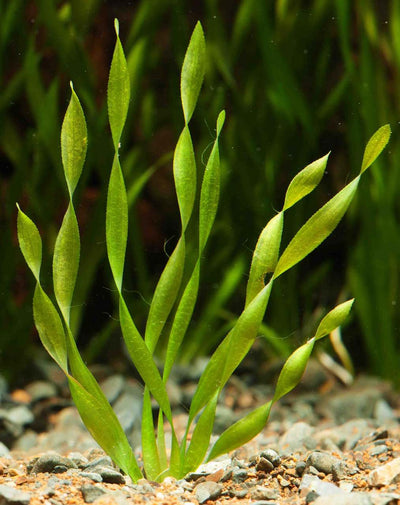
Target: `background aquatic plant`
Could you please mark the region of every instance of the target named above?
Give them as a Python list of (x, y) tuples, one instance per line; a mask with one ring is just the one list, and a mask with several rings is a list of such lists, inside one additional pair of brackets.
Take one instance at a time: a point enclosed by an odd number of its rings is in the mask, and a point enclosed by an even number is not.
[[(259, 230), (280, 205), (279, 197), (295, 173), (318, 153), (332, 149), (336, 153), (320, 191), (312, 194), (286, 217), (285, 229), (289, 238), (312, 211), (351, 174), (356, 174), (364, 143), (379, 123), (397, 124), (399, 116), (399, 8), (396, 0), (381, 3), (313, 0), (305, 6), (298, 2), (241, 0), (234, 5), (216, 0), (177, 2), (145, 0), (134, 4), (43, 0), (0, 2), (2, 25), (0, 32), (0, 160), (2, 176), (1, 220), (3, 233), (0, 291), (7, 294), (0, 308), (0, 326), (3, 330), (0, 369), (9, 379), (27, 381), (32, 369), (31, 356), (39, 354), (32, 329), (29, 293), (33, 285), (16, 251), (14, 201), (20, 201), (40, 223), (44, 241), (43, 258), (49, 260), (66, 201), (57, 135), (67, 100), (67, 81), (72, 78), (84, 106), (91, 147), (77, 192), (77, 215), (81, 228), (81, 273), (77, 281), (71, 324), (86, 360), (108, 361), (107, 343), (117, 330), (117, 302), (107, 261), (105, 242), (94, 239), (102, 233), (107, 181), (109, 174), (105, 67), (113, 45), (112, 18), (123, 18), (132, 96), (121, 152), (131, 211), (136, 216), (129, 223), (126, 297), (134, 306), (139, 328), (146, 323), (147, 305), (164, 261), (163, 245), (176, 231), (178, 216), (169, 164), (175, 139), (181, 128), (181, 106), (177, 95), (178, 71), (191, 26), (198, 17), (208, 31), (206, 83), (191, 125), (200, 155), (211, 142), (210, 127), (222, 106), (230, 107), (220, 144), (223, 155), (220, 208), (214, 234), (209, 238), (209, 255), (188, 339), (181, 355), (187, 362), (202, 352), (209, 354), (240, 314), (246, 271)], [(346, 340), (358, 370), (369, 371), (396, 380), (399, 351), (398, 327), (399, 243), (397, 237), (399, 180), (397, 162), (399, 143), (395, 134), (390, 148), (373, 167), (372, 175), (361, 185), (357, 199), (333, 238), (280, 280), (271, 295), (269, 325), (263, 324), (265, 358), (284, 357), (306, 336), (321, 312), (352, 292), (358, 299)], [(372, 235), (380, 237), (375, 255), (370, 255)], [(50, 283), (49, 270), (42, 270), (43, 283)], [(112, 345), (115, 358), (120, 347)], [(152, 173), (151, 183), (141, 190)], [(167, 352), (160, 346), (156, 354)], [(171, 240), (165, 250), (171, 253)], [(51, 181), (46, 175), (55, 172)]]
[[(196, 469), (205, 458), (212, 459), (241, 445), (263, 430), (273, 404), (295, 387), (300, 380), (316, 341), (331, 333), (346, 319), (354, 299), (341, 303), (323, 317), (312, 337), (288, 357), (279, 375), (273, 398), (227, 429), (216, 441), (207, 455), (219, 395), (232, 374), (251, 349), (263, 320), (273, 286), (281, 276), (306, 257), (328, 237), (339, 223), (354, 197), (361, 177), (385, 147), (390, 137), (390, 126), (382, 126), (367, 143), (359, 174), (306, 221), (281, 253), (281, 245), (285, 213), (312, 192), (320, 182), (326, 167), (328, 154), (308, 165), (293, 178), (287, 189), (282, 210), (273, 217), (262, 230), (254, 250), (247, 284), (245, 306), (238, 319), (212, 355), (199, 381), (191, 403), (186, 431), (181, 441), (176, 434), (166, 384), (191, 320), (198, 295), (202, 259), (216, 216), (220, 190), (219, 138), (225, 121), (225, 111), (220, 112), (217, 118), (213, 145), (203, 174), (198, 202), (198, 215), (194, 211), (197, 201), (196, 197), (197, 167), (189, 125), (196, 106), (205, 71), (205, 42), (200, 22), (194, 29), (182, 66), (180, 90), (184, 124), (174, 152), (173, 171), (181, 223), (181, 233), (161, 275), (153, 295), (143, 337), (137, 327), (124, 297), (123, 284), (128, 233), (129, 200), (119, 156), (122, 134), (129, 109), (130, 85), (128, 66), (119, 37), (119, 24), (115, 21), (117, 39), (110, 70), (107, 97), (109, 121), (114, 149), (114, 154), (108, 187), (106, 207), (106, 242), (108, 259), (117, 291), (120, 328), (129, 354), (144, 383), (142, 423), (142, 449), (144, 473), (149, 479), (162, 480), (167, 474), (179, 478)], [(143, 474), (118, 420), (101, 389), (79, 353), (71, 326), (71, 311), (80, 258), (80, 238), (73, 197), (83, 170), (88, 141), (85, 117), (79, 100), (71, 83), (72, 95), (61, 129), (61, 157), (69, 198), (68, 207), (55, 241), (52, 268), (55, 304), (44, 290), (40, 278), (42, 263), (42, 241), (36, 225), (18, 206), (18, 237), (21, 250), (36, 281), (33, 303), (34, 321), (43, 345), (67, 377), (72, 397), (87, 428), (98, 443), (135, 482)], [(166, 335), (167, 351), (162, 375), (152, 357), (163, 331)], [(154, 428), (151, 404), (152, 396), (159, 406), (157, 433)], [(188, 232), (190, 225), (196, 230), (195, 255), (188, 254), (191, 239)], [(170, 449), (165, 446), (164, 420), (169, 424), (172, 433)]]

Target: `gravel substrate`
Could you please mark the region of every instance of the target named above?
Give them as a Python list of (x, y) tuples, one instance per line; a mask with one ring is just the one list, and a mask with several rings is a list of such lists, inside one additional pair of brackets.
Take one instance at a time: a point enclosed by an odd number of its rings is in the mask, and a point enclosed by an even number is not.
[[(269, 422), (262, 433), (248, 444), (216, 461), (204, 465), (181, 481), (170, 478), (159, 484), (144, 479), (135, 484), (119, 470), (89, 436), (65, 393), (63, 381), (55, 379), (53, 368), (49, 373), (52, 380), (35, 381), (22, 389), (7, 392), (5, 384), (0, 395), (0, 504), (60, 505), (89, 503), (126, 505), (131, 504), (245, 504), (268, 505), (277, 504), (388, 505), (400, 503), (400, 398), (386, 382), (360, 376), (351, 387), (344, 387), (314, 361), (309, 368), (298, 390), (282, 400), (273, 410)], [(249, 410), (268, 400), (272, 393), (271, 387), (263, 384), (272, 382), (265, 370), (257, 379), (246, 373), (232, 379), (220, 401), (216, 422), (216, 433), (220, 432)], [(103, 387), (140, 459), (140, 424), (141, 386), (133, 379), (99, 369), (97, 373)], [(189, 373), (181, 370), (170, 386), (170, 394), (174, 404), (177, 431), (183, 430), (187, 419), (187, 407), (197, 379), (193, 366)]]

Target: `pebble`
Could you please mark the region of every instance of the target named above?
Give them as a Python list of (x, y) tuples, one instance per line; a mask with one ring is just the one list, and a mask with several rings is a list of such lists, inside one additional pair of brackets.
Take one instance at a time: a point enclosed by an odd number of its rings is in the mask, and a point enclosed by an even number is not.
[(267, 487), (259, 485), (257, 485), (250, 491), (250, 495), (253, 500), (275, 500), (279, 498), (279, 493), (278, 489), (275, 489), (271, 487)]
[(0, 484), (0, 505), (29, 505), (31, 497), (31, 493), (24, 492), (13, 487), (2, 484)]
[[(255, 450), (244, 447), (239, 448), (234, 455), (203, 465), (180, 481), (174, 481), (171, 492), (183, 503), (217, 501), (223, 495), (246, 501), (255, 505), (270, 505), (280, 503), (282, 493), (289, 493), (285, 504), (292, 505), (300, 498), (314, 505), (393, 505), (400, 497), (395, 493), (380, 493), (381, 486), (390, 486), (400, 480), (400, 452), (398, 448), (399, 424), (399, 410), (395, 411), (383, 387), (376, 387), (373, 393), (368, 391), (368, 382), (357, 386), (358, 399), (350, 416), (345, 411), (354, 395), (352, 389), (335, 390), (323, 397), (305, 386), (303, 395), (290, 395), (274, 407), (272, 420), (260, 436)], [(152, 495), (153, 499), (164, 500), (168, 495), (159, 485), (143, 479), (134, 485), (120, 472), (86, 432), (74, 408), (55, 403), (62, 411), (52, 416), (56, 423), (47, 433), (39, 434), (34, 431), (39, 413), (49, 415), (57, 410), (47, 410), (45, 404), (55, 392), (54, 387), (47, 388), (45, 380), (29, 384), (30, 403), (17, 404), (12, 395), (7, 396), (7, 403), (0, 405), (0, 475), (24, 476), (18, 468), (3, 471), (14, 456), (7, 447), (40, 450), (56, 449), (60, 453), (69, 453), (66, 458), (54, 453), (32, 460), (30, 466), (31, 473), (67, 471), (88, 479), (81, 490), (86, 503), (128, 505), (127, 494)], [(141, 389), (136, 383), (115, 373), (101, 383), (102, 387), (117, 413), (130, 439), (135, 434), (140, 436)], [(217, 429), (221, 430), (239, 418), (229, 406), (231, 401), (228, 394), (222, 397), (229, 403), (219, 405)], [(359, 477), (350, 478), (366, 469), (370, 471), (365, 484), (377, 488), (376, 492), (360, 492), (360, 485), (354, 485)], [(48, 500), (56, 491), (50, 477), (43, 499)], [(124, 487), (117, 493), (108, 491), (102, 482), (114, 483)], [(239, 384), (239, 389), (247, 387), (236, 377), (235, 385)], [(367, 401), (373, 402), (373, 407), (367, 411)], [(248, 391), (255, 399), (261, 395)], [(255, 453), (254, 459), (247, 457), (251, 452)], [(60, 503), (51, 498), (52, 505)], [(390, 463), (383, 460), (395, 457)], [(4, 436), (6, 444), (1, 445)], [(332, 410), (337, 407), (338, 414)]]
[(336, 495), (345, 496), (348, 494), (346, 492), (334, 484), (329, 482), (323, 481), (318, 477), (310, 474), (305, 474), (302, 478), (299, 488), (301, 492), (300, 496), (305, 496), (311, 492), (318, 496), (327, 496)]
[(36, 474), (39, 473), (61, 473), (65, 472), (68, 468), (77, 468), (77, 465), (70, 459), (59, 455), (55, 453), (49, 453), (44, 455), (43, 455), (36, 459), (28, 465), (28, 471), (30, 468), (30, 473)]
[(339, 496), (335, 495), (331, 496), (322, 496), (318, 497), (314, 502), (313, 500), (313, 505), (374, 505), (369, 496), (365, 493), (352, 493), (347, 496)]
[(396, 482), (400, 480), (400, 457), (399, 457), (371, 471), (369, 475), (369, 481), (371, 485), (375, 487), (387, 485)]
[(83, 498), (86, 503), (92, 503), (97, 499), (105, 494), (105, 491), (100, 487), (96, 487), (98, 486), (87, 484), (89, 485), (85, 485), (81, 486), (80, 491), (82, 492)]
[(306, 466), (305, 471), (308, 467), (312, 466), (321, 472), (327, 475), (332, 473), (335, 467), (337, 472), (340, 467), (344, 465), (342, 461), (335, 457), (327, 453), (317, 451), (313, 451), (308, 457), (306, 462)]
[(222, 492), (223, 488), (222, 484), (217, 483), (212, 481), (207, 481), (198, 484), (195, 489), (195, 496), (200, 504), (204, 503), (209, 500), (214, 500), (219, 498)]
[(263, 450), (260, 454), (260, 457), (262, 457), (266, 459), (270, 462), (271, 462), (274, 467), (278, 467), (281, 463), (281, 458), (277, 452), (275, 450), (271, 449), (265, 449), (267, 450)]
[(259, 457), (257, 462), (256, 465), (256, 470), (259, 471), (266, 473), (270, 473), (274, 468), (274, 466), (269, 460), (264, 457)]

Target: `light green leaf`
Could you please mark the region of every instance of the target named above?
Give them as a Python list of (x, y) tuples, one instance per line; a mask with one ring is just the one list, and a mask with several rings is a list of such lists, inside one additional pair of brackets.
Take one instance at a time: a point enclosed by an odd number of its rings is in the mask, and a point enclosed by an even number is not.
[(181, 97), (183, 110), (186, 124), (189, 122), (195, 108), (200, 90), (203, 81), (205, 69), (206, 51), (205, 41), (203, 31), (200, 22), (198, 22), (192, 34), (182, 67), (181, 78)]
[(262, 231), (259, 237), (253, 254), (249, 276), (246, 291), (246, 307), (265, 286), (264, 278), (266, 274), (273, 272), (276, 266), (278, 259), (283, 227), (284, 213), (280, 212), (269, 221)]
[(322, 179), (330, 153), (329, 153), (310, 164), (297, 174), (292, 180), (286, 192), (285, 200), (283, 210), (287, 210), (307, 195), (312, 192)]
[(161, 333), (175, 301), (178, 293), (182, 277), (185, 259), (185, 241), (181, 238), (178, 242), (166, 265), (157, 285), (151, 304), (146, 326), (145, 337), (145, 341), (151, 353), (153, 353)]
[(128, 309), (122, 297), (120, 297), (119, 312), (121, 328), (126, 346), (134, 365), (145, 383), (167, 417), (171, 422), (171, 410), (167, 393), (159, 372), (153, 360), (152, 355), (144, 341), (140, 335), (131, 317)]
[(86, 123), (83, 111), (78, 98), (71, 83), (72, 94), (70, 102), (66, 112), (62, 126), (61, 137), (61, 150), (63, 167), (70, 196), (72, 195), (80, 178), (86, 154), (87, 144), (87, 134)]
[(277, 278), (299, 262), (309, 254), (325, 240), (329, 236), (339, 223), (345, 213), (353, 198), (357, 188), (359, 180), (358, 176), (330, 200), (309, 219), (297, 233), (287, 247), (280, 258), (276, 267), (273, 278)]
[(192, 274), (186, 286), (183, 294), (176, 311), (169, 337), (163, 375), (163, 380), (166, 381), (175, 362), (181, 344), (191, 320), (198, 294), (200, 270), (200, 264), (198, 260)]
[(196, 194), (196, 165), (191, 137), (188, 127), (185, 126), (179, 138), (174, 152), (173, 169), (176, 190), (182, 225), (182, 232), (185, 231), (192, 213)]
[(32, 272), (38, 283), (39, 279), (42, 259), (42, 241), (38, 229), (34, 223), (20, 208), (17, 203), (18, 214), (17, 215), (17, 232), (19, 244), (22, 253), (28, 266)]
[(115, 155), (109, 182), (107, 198), (106, 223), (106, 234), (107, 252), (111, 268), (115, 282), (119, 291), (122, 289), (122, 284), (125, 258), (128, 228), (128, 207), (126, 190), (123, 176), (118, 157), (119, 156)]
[(115, 151), (118, 151), (120, 139), (126, 119), (129, 106), (130, 96), (130, 82), (128, 68), (124, 52), (119, 37), (119, 31), (118, 20), (115, 20), (115, 27), (117, 38), (112, 60), (108, 83), (107, 97), (109, 121), (113, 139)]
[(315, 335), (315, 339), (317, 340), (329, 334), (338, 327), (341, 326), (348, 316), (354, 302), (354, 298), (340, 304), (330, 311), (321, 321), (319, 325)]
[(80, 248), (80, 241), (78, 224), (72, 203), (70, 203), (64, 218), (55, 243), (53, 259), (53, 280), (55, 297), (66, 322), (69, 324), (71, 304), (77, 276), (79, 266)]
[(309, 358), (314, 346), (315, 339), (313, 338), (293, 352), (286, 361), (280, 373), (277, 383), (273, 400), (273, 404), (293, 389), (300, 381), (305, 370)]
[(271, 401), (257, 408), (239, 420), (224, 431), (217, 440), (213, 446), (207, 458), (207, 461), (211, 461), (219, 456), (227, 453), (243, 445), (251, 440), (259, 433), (263, 430), (268, 419), (272, 404), (272, 401)]
[(218, 397), (218, 392), (216, 392), (207, 405), (199, 418), (192, 434), (190, 444), (187, 450), (183, 464), (183, 470), (181, 476), (182, 478), (188, 473), (197, 469), (203, 461), (209, 446), (210, 440), (212, 433)]
[(217, 121), (217, 134), (212, 151), (209, 157), (204, 173), (200, 197), (199, 222), (199, 250), (203, 252), (214, 222), (217, 210), (220, 190), (220, 164), (218, 140), (225, 118), (225, 113), (223, 110), (219, 115)]
[(365, 149), (363, 158), (362, 162), (361, 173), (362, 173), (373, 163), (380, 154), (387, 144), (389, 140), (391, 133), (391, 129), (389, 124), (387, 124), (378, 129), (373, 135), (370, 139)]
[(36, 286), (33, 299), (33, 313), (35, 325), (42, 343), (47, 351), (65, 373), (67, 372), (67, 347), (63, 325), (59, 314), (50, 299), (43, 290), (39, 282)]
[(156, 440), (154, 426), (152, 409), (150, 395), (148, 390), (146, 387), (145, 390), (143, 399), (142, 416), (141, 437), (142, 443), (142, 452), (144, 467), (147, 479), (151, 480), (155, 480), (161, 471), (160, 463)]
[(68, 380), (71, 393), (74, 402), (85, 425), (92, 436), (96, 441), (121, 469), (135, 481), (143, 477), (125, 434), (114, 412), (107, 401), (99, 401), (99, 398), (92, 395), (76, 380), (72, 377), (68, 375)]

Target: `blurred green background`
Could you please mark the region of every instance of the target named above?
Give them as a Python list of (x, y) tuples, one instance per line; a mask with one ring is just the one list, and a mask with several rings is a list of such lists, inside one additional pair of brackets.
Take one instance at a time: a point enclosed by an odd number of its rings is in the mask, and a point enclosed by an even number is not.
[(263, 346), (264, 358), (284, 357), (304, 340), (320, 315), (346, 297), (355, 296), (357, 300), (344, 339), (358, 370), (396, 380), (400, 358), (398, 293), (399, 287), (400, 148), (398, 130), (400, 119), (400, 5), (399, 1), (295, 0), (207, 0), (67, 1), (45, 0), (0, 0), (0, 168), (1, 172), (0, 351), (0, 372), (13, 382), (25, 380), (40, 349), (33, 325), (31, 303), (34, 284), (16, 244), (16, 201), (38, 223), (44, 242), (43, 286), (50, 287), (51, 255), (55, 237), (67, 204), (60, 154), (60, 126), (69, 99), (71, 79), (81, 100), (88, 123), (88, 156), (75, 200), (82, 237), (82, 257), (73, 313), (73, 327), (81, 349), (88, 363), (111, 359), (121, 353), (110, 271), (105, 256), (104, 222), (106, 187), (113, 155), (105, 102), (108, 73), (115, 39), (113, 18), (118, 17), (132, 82), (132, 101), (121, 149), (121, 160), (127, 183), (131, 213), (125, 288), (138, 327), (143, 329), (152, 291), (180, 230), (170, 161), (183, 122), (179, 96), (180, 68), (193, 26), (200, 19), (206, 35), (208, 56), (207, 73), (191, 129), (197, 151), (200, 173), (209, 153), (216, 116), (225, 107), (228, 119), (221, 138), (223, 181), (220, 207), (214, 231), (205, 255), (200, 297), (182, 357), (186, 361), (212, 350), (243, 309), (245, 283), (256, 238), (268, 220), (282, 207), (285, 189), (293, 176), (307, 164), (332, 150), (325, 178), (318, 189), (286, 217), (285, 241), (289, 240), (305, 220), (358, 172), (365, 143), (378, 127), (390, 121), (393, 132), (389, 147), (363, 180), (355, 202), (334, 235), (299, 266), (276, 283), (265, 320)]

